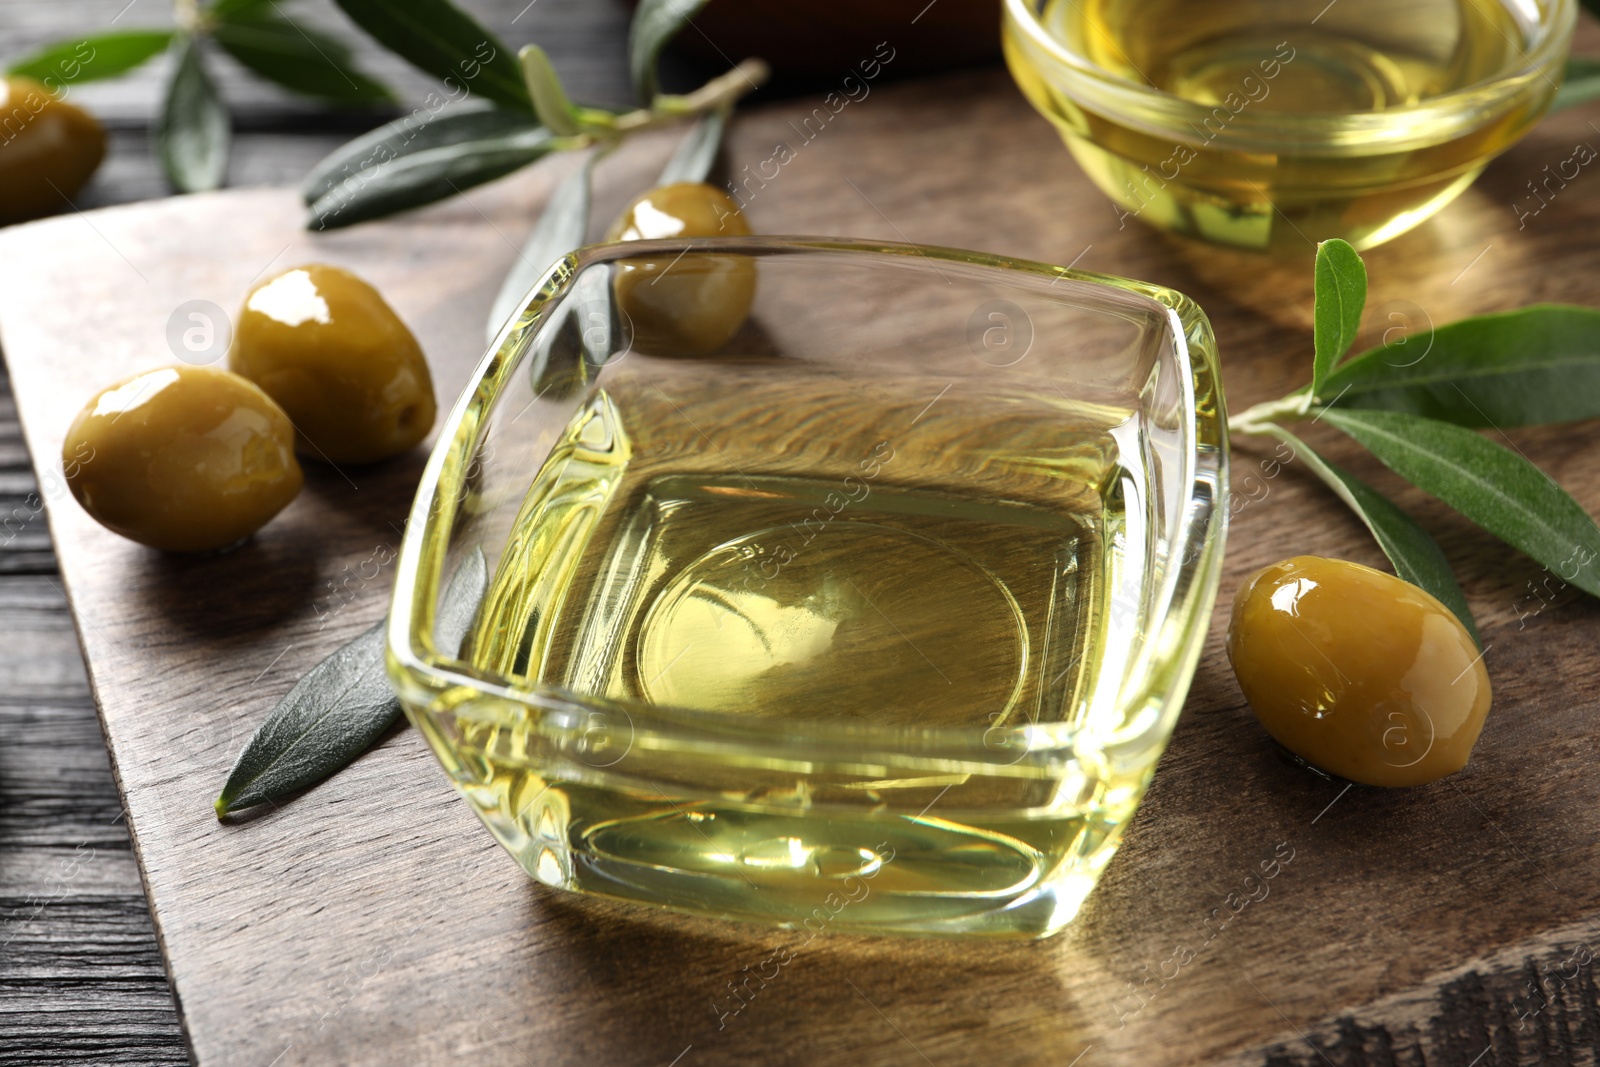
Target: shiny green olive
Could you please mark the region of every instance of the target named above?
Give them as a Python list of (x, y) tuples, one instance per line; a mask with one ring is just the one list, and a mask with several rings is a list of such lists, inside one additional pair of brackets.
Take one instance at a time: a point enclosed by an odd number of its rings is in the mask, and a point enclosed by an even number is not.
[(1317, 768), (1356, 782), (1379, 786), (1408, 786), (1434, 781), (1464, 768), (1491, 704), (1490, 682), (1477, 645), (1457, 617), (1434, 597), (1397, 577), (1346, 561), (1301, 555), (1266, 568), (1245, 581), (1235, 599), (1226, 647), (1239, 684), (1263, 726), (1285, 747)]
[(105, 155), (106, 141), (104, 130), (92, 116), (76, 106), (56, 99), (44, 85), (27, 77), (8, 76), (0, 80), (0, 224), (32, 219), (64, 209), (97, 169)]
[(265, 393), (248, 381), (219, 368), (179, 365), (144, 372), (103, 390), (75, 417), (63, 445), (64, 473), (74, 497), (93, 518), (116, 533), (149, 546), (175, 552), (196, 552), (224, 547), (245, 538), (281, 511), (299, 493), (304, 477), (294, 455), (294, 433), (287, 417)]
[[(754, 261), (746, 256), (703, 254), (678, 255), (677, 250), (663, 256), (624, 260), (619, 265), (615, 291), (619, 306), (631, 323), (633, 348), (650, 355), (708, 355), (724, 345), (744, 324), (754, 300), (756, 273)], [(752, 232), (737, 203), (722, 190), (704, 183), (678, 183), (651, 189), (631, 202), (611, 226), (605, 238), (611, 242), (687, 237), (744, 236)]]
[(350, 272), (334, 266), (311, 264), (282, 272), (252, 288), (246, 299), (229, 350), (229, 368), (256, 383), (284, 409), (298, 430), (300, 447), (307, 456), (335, 463), (365, 463), (387, 458), (412, 448), (426, 436), (435, 421), (436, 403), (429, 369), (416, 338), (374, 288)]

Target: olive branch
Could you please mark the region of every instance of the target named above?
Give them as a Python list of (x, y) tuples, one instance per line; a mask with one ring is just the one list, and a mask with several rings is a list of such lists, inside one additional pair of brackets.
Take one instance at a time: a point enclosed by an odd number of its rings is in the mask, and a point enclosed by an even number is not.
[[(767, 66), (749, 59), (689, 94), (661, 93), (657, 69), (660, 51), (701, 9), (707, 0), (641, 0), (630, 27), (629, 66), (641, 106), (625, 111), (573, 104), (544, 51), (534, 44), (515, 52), (450, 0), (333, 0), (373, 40), (443, 83), (444, 93), (430, 93), (422, 108), (341, 146), (314, 168), (303, 187), (315, 229), (346, 225), (443, 199), (537, 161), (550, 153), (613, 143), (629, 135), (689, 117), (723, 113), (767, 78)], [(156, 150), (172, 188), (183, 193), (217, 189), (225, 182), (231, 139), (231, 118), (210, 70), (219, 49), (254, 75), (301, 95), (346, 108), (392, 107), (397, 97), (387, 85), (358, 69), (349, 46), (287, 14), (293, 0), (173, 0), (174, 27), (121, 30), (64, 39), (11, 62), (5, 72), (36, 79), (58, 96), (75, 84), (120, 77), (168, 51), (174, 56), (155, 130)]]
[[(1316, 453), (1289, 429), (1290, 423), (1323, 421), (1355, 440), (1395, 473), (1591, 595), (1600, 596), (1600, 529), (1582, 506), (1514, 446), (1507, 448), (1479, 432), (1600, 418), (1600, 309), (1548, 304), (1465, 319), (1382, 345), (1341, 363), (1357, 334), (1368, 288), (1361, 256), (1342, 239), (1319, 244), (1315, 264), (1313, 366), (1310, 384), (1280, 399), (1256, 405), (1229, 418), (1230, 434), (1271, 436), (1291, 445), (1317, 477), (1364, 522), (1401, 577), (1425, 590), (1453, 610), (1476, 639), (1477, 631), (1461, 587), (1440, 547), (1420, 525), (1379, 491)], [(1426, 351), (1422, 359), (1406, 359), (1406, 348), (1419, 345)]]

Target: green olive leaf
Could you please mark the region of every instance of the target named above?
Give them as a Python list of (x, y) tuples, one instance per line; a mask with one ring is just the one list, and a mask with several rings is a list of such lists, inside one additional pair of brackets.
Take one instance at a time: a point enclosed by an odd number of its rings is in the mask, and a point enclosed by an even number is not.
[(249, 739), (214, 805), (218, 817), (287, 795), (325, 780), (370, 748), (398, 719), (402, 711), (387, 677), (384, 664), (386, 622), (381, 621), (308, 671)]
[(576, 170), (562, 181), (552, 195), (528, 241), (513, 264), (492, 306), (487, 325), (487, 341), (492, 343), (509, 319), (521, 309), (531, 289), (555, 262), (584, 243), (590, 219), (592, 169), (604, 152), (596, 151)]
[[(278, 704), (246, 743), (214, 805), (218, 818), (238, 810), (281, 798), (323, 781), (354, 761), (384, 735), (401, 716), (401, 707), (386, 675), (386, 620), (376, 624), (311, 669)], [(436, 630), (439, 648), (452, 655), (458, 650), (487, 587), (487, 566), (481, 550), (476, 549), (459, 565), (439, 606)]]
[(386, 124), (339, 147), (312, 168), (302, 185), (301, 194), (308, 206), (325, 196), (349, 178), (407, 155), (477, 141), (492, 141), (505, 136), (539, 130), (539, 125), (529, 114), (478, 103), (468, 103), (430, 115), (421, 111)]
[(1395, 568), (1397, 576), (1427, 592), (1451, 610), (1463, 624), (1475, 642), (1481, 643), (1468, 603), (1449, 563), (1434, 539), (1407, 514), (1380, 492), (1328, 461), (1282, 426), (1265, 426), (1266, 432), (1289, 444), (1296, 456), (1347, 505), (1366, 526)]
[(336, 228), (440, 200), (505, 175), (539, 159), (553, 150), (555, 136), (542, 126), (519, 132), (450, 144), (402, 155), (347, 177), (310, 203), (309, 229)]
[(1584, 57), (1570, 57), (1566, 64), (1563, 82), (1549, 110), (1553, 112), (1600, 97), (1600, 59)]
[(727, 122), (730, 108), (720, 108), (704, 115), (682, 140), (656, 182), (658, 186), (687, 182), (704, 182), (715, 163)]
[(704, 6), (707, 0), (639, 0), (629, 31), (629, 64), (631, 77), (641, 103), (648, 106), (659, 92), (658, 65), (660, 53), (666, 44), (681, 31)]
[(540, 121), (558, 135), (569, 136), (577, 134), (580, 129), (576, 110), (564, 89), (557, 73), (543, 49), (531, 44), (520, 50), (519, 60), (525, 84), (532, 101), (534, 112)]
[(1569, 494), (1525, 458), (1464, 427), (1403, 412), (1350, 410), (1329, 407), (1320, 417), (1356, 440), (1392, 470), (1572, 584), (1600, 597), (1600, 527)]
[(347, 46), (325, 34), (303, 27), (274, 11), (251, 11), (217, 23), (212, 36), (229, 54), (253, 72), (294, 92), (344, 105), (362, 105), (393, 101), (394, 95), (388, 87), (357, 69)]
[(213, 20), (220, 21), (255, 12), (270, 6), (278, 6), (278, 0), (217, 0), (206, 10)]
[(1548, 304), (1460, 320), (1371, 350), (1339, 366), (1325, 381), (1322, 393), (1339, 407), (1407, 412), (1470, 427), (1505, 427), (1546, 424), (1600, 417), (1600, 309)]
[(176, 60), (156, 129), (157, 152), (170, 182), (179, 191), (189, 193), (217, 189), (222, 185), (226, 170), (231, 130), (229, 116), (206, 71), (196, 41), (182, 34), (173, 42)]
[(73, 84), (118, 76), (138, 67), (170, 46), (174, 35), (170, 30), (133, 30), (85, 36), (49, 45), (11, 64), (6, 73), (32, 78), (53, 89), (58, 85)]
[(1343, 240), (1333, 239), (1318, 244), (1315, 263), (1314, 296), (1314, 358), (1311, 393), (1321, 398), (1323, 383), (1338, 361), (1350, 347), (1358, 333), (1367, 290), (1367, 278), (1364, 263), (1353, 247)]
[(488, 30), (448, 0), (334, 0), (347, 16), (380, 43), (425, 72), (446, 81), (447, 87), (462, 87), (490, 101), (527, 112), (532, 106), (514, 54)]

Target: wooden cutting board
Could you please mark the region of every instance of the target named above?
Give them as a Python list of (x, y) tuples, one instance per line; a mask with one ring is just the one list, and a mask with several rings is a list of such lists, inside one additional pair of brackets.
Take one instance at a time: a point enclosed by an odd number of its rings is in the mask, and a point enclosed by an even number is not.
[[(455, 396), (481, 352), (484, 315), (515, 250), (568, 160), (556, 160), (437, 208), (330, 234), (305, 233), (293, 191), (243, 190), (59, 218), (0, 233), (0, 330), (162, 943), (193, 1054), (204, 1067), (340, 1063), (611, 1064), (1081, 1064), (1211, 1062), (1529, 1063), (1545, 1049), (1600, 1049), (1600, 999), (1590, 961), (1600, 945), (1600, 777), (1595, 772), (1600, 606), (1545, 575), (1326, 432), (1310, 434), (1337, 461), (1392, 492), (1435, 534), (1456, 564), (1482, 626), (1498, 701), (1469, 768), (1450, 780), (1410, 791), (1346, 790), (1282, 763), (1245, 706), (1225, 662), (1219, 612), (1184, 715), (1121, 853), (1068, 932), (1041, 943), (1007, 944), (801, 936), (559, 895), (534, 885), (482, 830), (413, 731), (398, 732), (348, 771), (283, 808), (221, 826), (209, 806), (244, 738), (306, 668), (384, 613), (400, 531), (424, 454), (343, 475), (311, 466), (304, 495), (244, 548), (212, 559), (167, 559), (94, 525), (62, 489), (60, 443), (71, 417), (99, 386), (168, 361), (167, 320), (184, 301), (208, 300), (232, 312), (254, 278), (310, 259), (344, 264), (376, 283), (422, 339), (443, 398)], [(1197, 297), (1216, 325), (1232, 407), (1280, 395), (1305, 381), (1310, 349), (1310, 269), (1179, 242), (1117, 218), (998, 70), (875, 89), (806, 143), (796, 129), (815, 101), (775, 106), (740, 117), (729, 150), (736, 175), (788, 142), (795, 156), (750, 199), (752, 222), (766, 233), (842, 234), (970, 247), (1149, 279)], [(1600, 304), (1600, 179), (1584, 172), (1519, 230), (1525, 184), (1600, 136), (1581, 111), (1550, 119), (1433, 222), (1368, 256), (1373, 289), (1364, 344), (1391, 328), (1547, 300)], [(1239, 443), (1224, 596), (1247, 572), (1286, 555), (1318, 552), (1383, 565), (1360, 525), (1293, 463), (1271, 478), (1258, 469), (1272, 449)], [(1511, 439), (1594, 511), (1600, 511), (1599, 426), (1517, 431)], [(601, 216), (649, 181), (672, 144), (660, 136), (626, 148), (601, 172)], [(797, 957), (738, 1014), (718, 1019), (730, 983), (783, 945)], [(1267, 896), (1233, 915), (1225, 901), (1276, 856)]]

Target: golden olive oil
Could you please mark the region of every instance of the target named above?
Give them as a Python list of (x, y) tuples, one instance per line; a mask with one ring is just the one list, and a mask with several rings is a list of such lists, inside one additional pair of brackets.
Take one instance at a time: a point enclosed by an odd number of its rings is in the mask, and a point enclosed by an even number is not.
[(1487, 85), (1519, 69), (1537, 33), (1538, 4), (1512, 6), (1509, 0), (1423, 0), (1402, 4), (1376, 0), (1043, 0), (1038, 17), (1047, 34), (1112, 77), (1162, 91), (1199, 107), (1163, 113), (1150, 97), (1133, 104), (1100, 90), (1066, 91), (1048, 56), (1008, 26), (1006, 45), (1011, 68), (1029, 99), (1057, 124), (1077, 161), (1116, 204), (1117, 216), (1231, 245), (1293, 253), (1308, 252), (1316, 241), (1341, 236), (1362, 249), (1388, 239), (1426, 219), (1470, 184), (1487, 163), (1536, 122), (1556, 91), (1560, 68), (1523, 72), (1499, 95), (1467, 94), (1447, 106), (1418, 107), (1470, 87)]
[[(1134, 413), (1070, 400), (1047, 386), (997, 386), (989, 379), (880, 379), (786, 361), (720, 360), (714, 374), (693, 361), (638, 360), (610, 369), (555, 443), (524, 500), (462, 658), (526, 691), (543, 687), (595, 699), (541, 716), (505, 701), (458, 707), (451, 769), (488, 824), (534, 876), (552, 885), (797, 926), (1040, 935), (1068, 920), (1113, 850), (1155, 760), (1115, 768), (1032, 756), (1012, 728), (1077, 722), (1114, 702), (1098, 691), (1101, 664), (1121, 665), (1135, 637), (1106, 603), (1130, 532), (1143, 524), (1109, 429), (1137, 427)], [(791, 722), (902, 731), (908, 740), (927, 728), (967, 728), (974, 749), (964, 760), (872, 739), (824, 751), (805, 743), (756, 758), (740, 743), (741, 730), (758, 724), (769, 742)], [(694, 717), (704, 732), (692, 741), (642, 721), (641, 709)]]

